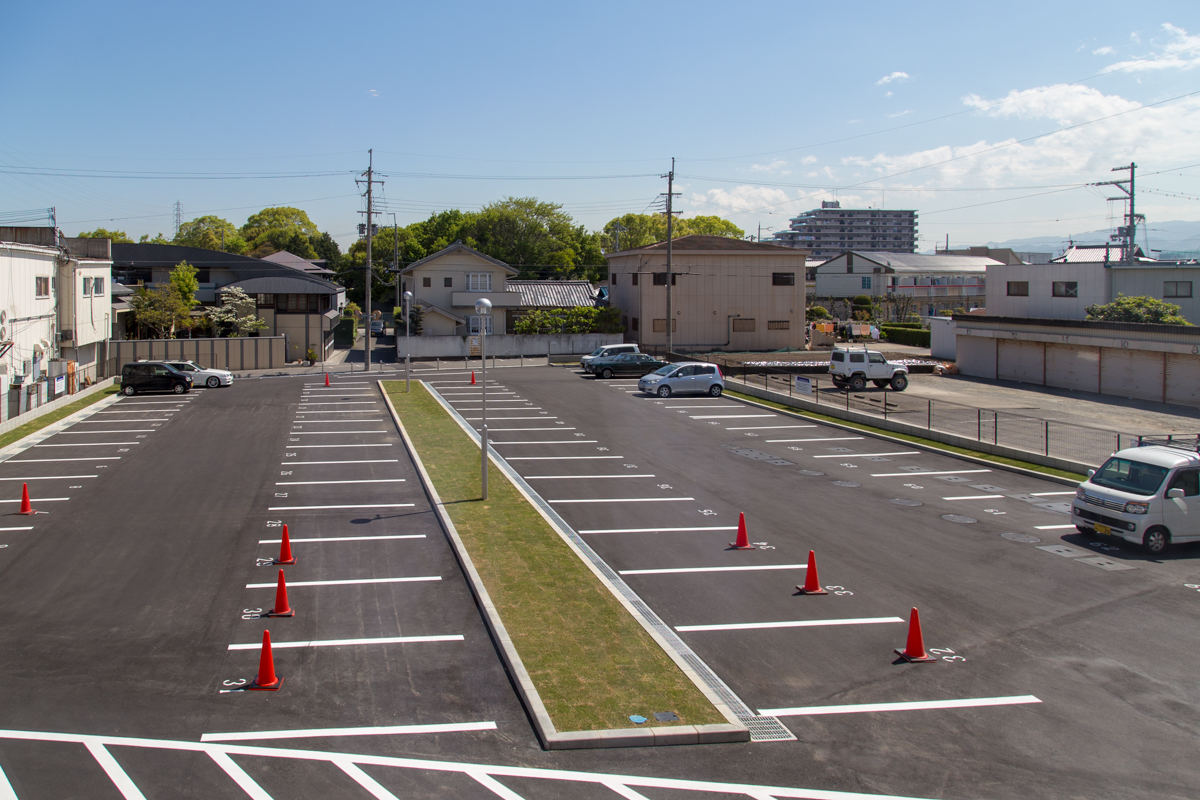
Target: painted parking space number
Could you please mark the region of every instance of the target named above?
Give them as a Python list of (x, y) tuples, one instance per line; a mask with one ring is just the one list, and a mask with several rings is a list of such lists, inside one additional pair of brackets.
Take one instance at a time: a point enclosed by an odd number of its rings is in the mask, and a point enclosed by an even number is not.
[(279, 520), (269, 520), (265, 522), (267, 527), (279, 527), (283, 525), (283, 522)]
[(961, 662), (967, 660), (963, 656), (955, 654), (954, 650), (942, 648), (930, 648), (928, 652), (938, 655), (942, 660), (950, 662)]
[(712, 516), (717, 514), (717, 512), (713, 510), (709, 509), (698, 509), (699, 513), (706, 516)]
[(831, 592), (836, 595), (853, 595), (854, 593), (848, 590), (843, 586), (837, 585), (825, 586), (826, 590)]
[(905, 487), (913, 489), (923, 489), (924, 487), (920, 485), (914, 484), (904, 484)]
[(289, 476), (293, 474), (293, 471), (281, 471), (280, 474), (282, 476)]
[(671, 485), (667, 484), (658, 484), (658, 488), (663, 489), (670, 489), (674, 488)]

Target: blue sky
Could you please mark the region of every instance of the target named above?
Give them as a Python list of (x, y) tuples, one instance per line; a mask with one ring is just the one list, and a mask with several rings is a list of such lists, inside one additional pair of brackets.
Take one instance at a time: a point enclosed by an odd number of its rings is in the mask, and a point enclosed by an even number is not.
[(364, 206), (352, 179), (374, 147), (385, 206), (404, 225), (445, 207), (474, 208), (512, 194), (557, 202), (591, 229), (622, 213), (653, 209), (673, 155), (684, 215), (719, 214), (748, 230), (785, 228), (789, 217), (836, 195), (845, 205), (914, 208), (920, 213), (921, 250), (945, 240), (962, 245), (1030, 236), (1059, 236), (1106, 227), (1122, 208), (1103, 199), (1113, 192), (1078, 185), (1111, 178), (1110, 168), (1136, 159), (1141, 172), (1139, 206), (1150, 222), (1200, 219), (1200, 92), (1200, 65), (1200, 4), (1178, 2), (1113, 3), (893, 3), (406, 3), (28, 3), (6, 10), (8, 36), (0, 61), (8, 92), (0, 138), (0, 213), (55, 206), (66, 233), (102, 226), (139, 234), (172, 231), (173, 204), (181, 201), (185, 219), (212, 212), (237, 224), (265, 205), (299, 205), (346, 247)]

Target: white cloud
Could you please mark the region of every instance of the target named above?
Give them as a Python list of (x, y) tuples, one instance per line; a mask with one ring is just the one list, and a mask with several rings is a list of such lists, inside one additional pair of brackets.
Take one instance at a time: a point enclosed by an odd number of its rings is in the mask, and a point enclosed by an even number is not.
[(783, 159), (778, 159), (768, 164), (752, 164), (751, 170), (757, 172), (768, 172), (786, 175), (789, 171), (783, 170), (784, 167), (789, 166), (789, 162)]
[[(1190, 34), (1185, 30), (1170, 23), (1163, 23), (1162, 28), (1166, 35), (1166, 42), (1152, 41), (1159, 46), (1157, 51), (1139, 59), (1131, 59), (1110, 65), (1106, 71), (1121, 69), (1133, 72), (1176, 69), (1188, 69), (1200, 67), (1200, 36)], [(1133, 39), (1137, 44), (1141, 41), (1135, 32)]]
[(900, 71), (895, 71), (878, 80), (876, 85), (885, 85), (894, 81), (911, 79), (907, 73)]
[(895, 118), (904, 116), (913, 112), (910, 110), (905, 110), (900, 112), (894, 113), (890, 113), (886, 115), (889, 118)]
[(885, 93), (885, 97), (889, 97), (893, 96), (894, 93), (890, 90)]
[(1110, 55), (1116, 52), (1115, 48), (1111, 46), (1104, 46), (1092, 51), (1092, 54), (1097, 56)]
[(816, 163), (818, 160), (816, 156), (812, 155), (808, 155), (801, 159), (801, 163), (806, 165)]
[[(722, 217), (788, 202), (790, 198), (788, 192), (781, 188), (740, 185), (730, 189), (718, 188), (710, 189), (703, 193), (693, 193), (685, 199), (692, 203), (710, 209), (699, 212), (706, 214), (716, 213)], [(711, 210), (713, 206), (717, 207), (716, 211)]]

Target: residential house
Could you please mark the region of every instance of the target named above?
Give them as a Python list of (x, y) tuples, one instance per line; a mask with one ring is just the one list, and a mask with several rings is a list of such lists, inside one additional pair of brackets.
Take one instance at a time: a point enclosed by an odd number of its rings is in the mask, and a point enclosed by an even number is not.
[(334, 271), (327, 268), (325, 259), (306, 259), (285, 250), (276, 252), (263, 257), (262, 260), (282, 264), (296, 268), (313, 275), (326, 278), (335, 275)]
[(816, 297), (847, 298), (864, 295), (874, 298), (912, 298), (914, 312), (922, 316), (934, 316), (957, 308), (970, 309), (982, 304), (985, 296), (985, 278), (989, 266), (1002, 266), (1000, 261), (981, 256), (941, 255), (850, 251), (827, 260), (817, 270)]
[[(459, 241), (402, 269), (402, 291), (412, 291), (414, 306), (423, 309), (422, 330), (425, 336), (478, 334), (482, 328), (489, 334), (502, 333), (510, 329), (509, 316), (521, 309), (522, 293), (508, 287), (508, 280), (517, 275), (519, 270), (463, 244)], [(492, 314), (482, 318), (474, 312), (475, 301), (486, 297), (492, 304)]]
[(597, 292), (590, 282), (585, 280), (508, 280), (507, 285), (508, 290), (520, 293), (520, 308), (509, 310), (506, 333), (514, 333), (514, 323), (522, 316), (532, 310), (556, 311), (582, 307), (590, 308), (597, 305)]
[[(691, 235), (672, 241), (672, 339), (676, 350), (767, 350), (805, 347), (805, 251), (789, 247), (717, 236)], [(667, 297), (666, 242), (608, 254), (610, 304), (621, 311), (626, 340), (640, 343), (644, 349), (661, 350), (667, 346)]]

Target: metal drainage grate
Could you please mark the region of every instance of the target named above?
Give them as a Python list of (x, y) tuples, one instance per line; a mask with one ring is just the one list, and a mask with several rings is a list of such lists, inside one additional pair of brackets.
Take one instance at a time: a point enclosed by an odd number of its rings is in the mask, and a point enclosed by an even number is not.
[(976, 523), (978, 520), (969, 516), (954, 514), (944, 514), (941, 518), (948, 521), (966, 524)]
[(752, 741), (791, 741), (797, 738), (776, 717), (766, 716), (761, 717), (755, 716), (744, 716), (738, 715), (739, 721), (746, 725), (750, 733)]

